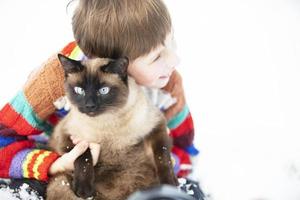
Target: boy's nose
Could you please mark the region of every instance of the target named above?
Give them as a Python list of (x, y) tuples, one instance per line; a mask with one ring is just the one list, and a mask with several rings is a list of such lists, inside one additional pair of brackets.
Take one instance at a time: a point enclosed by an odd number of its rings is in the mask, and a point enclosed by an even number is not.
[(180, 63), (180, 59), (176, 53), (175, 55), (174, 58), (175, 56), (174, 61), (175, 59), (174, 63), (174, 67), (177, 67)]

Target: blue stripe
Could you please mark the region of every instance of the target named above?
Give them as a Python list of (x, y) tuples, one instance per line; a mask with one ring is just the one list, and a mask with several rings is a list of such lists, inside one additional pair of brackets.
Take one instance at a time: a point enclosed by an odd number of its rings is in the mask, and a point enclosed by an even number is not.
[(196, 148), (193, 144), (185, 148), (185, 151), (190, 154), (190, 155), (195, 156), (199, 154), (199, 150), (197, 149)]
[(8, 137), (0, 136), (0, 147), (3, 147), (8, 145), (16, 141), (16, 139), (12, 137)]
[(45, 144), (49, 141), (49, 137), (51, 137), (47, 134), (49, 133), (44, 132), (38, 135), (34, 135), (28, 136), (28, 138), (35, 141), (36, 142)]
[(176, 115), (169, 121), (167, 125), (169, 127), (167, 128), (173, 129), (178, 127), (187, 117), (189, 113), (189, 110), (187, 105), (185, 105), (182, 110), (181, 112), (180, 112)]

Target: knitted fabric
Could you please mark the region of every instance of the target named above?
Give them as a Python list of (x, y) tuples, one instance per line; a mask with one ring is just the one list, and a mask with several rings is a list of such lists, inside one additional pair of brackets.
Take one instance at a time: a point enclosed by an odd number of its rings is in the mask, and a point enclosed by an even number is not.
[[(39, 138), (45, 142), (52, 129), (58, 122), (63, 117), (67, 114), (68, 110), (61, 107), (56, 108), (54, 104), (58, 100), (65, 95), (64, 88), (64, 71), (55, 54), (36, 71), (32, 74), (22, 90), (18, 92), (16, 96), (0, 110), (0, 177), (7, 178), (32, 178), (44, 181), (48, 179), (48, 171), (50, 166), (59, 156), (57, 153), (36, 148), (34, 141), (30, 140)], [(183, 176), (187, 175), (191, 169), (191, 164), (189, 155), (195, 155), (196, 151), (192, 144), (194, 135), (193, 121), (188, 108), (184, 103), (169, 121), (168, 126), (170, 130), (170, 134), (174, 139), (174, 147), (172, 151), (177, 159), (173, 159), (176, 163), (178, 175)], [(75, 42), (70, 42), (60, 53), (78, 61), (86, 58)], [(167, 111), (175, 108), (172, 105)]]
[(52, 127), (51, 123), (48, 123), (47, 118), (56, 110), (52, 102), (64, 94), (63, 80), (64, 82), (63, 70), (56, 56), (53, 56), (36, 71), (25, 84), (23, 90), (19, 91), (15, 97), (0, 110), (0, 173), (0, 177), (7, 178), (33, 178), (45, 181), (48, 179), (48, 171), (50, 166), (58, 157), (57, 153), (39, 149), (35, 149), (34, 142), (23, 136), (30, 136), (40, 134), (45, 131), (48, 135), (52, 131)]

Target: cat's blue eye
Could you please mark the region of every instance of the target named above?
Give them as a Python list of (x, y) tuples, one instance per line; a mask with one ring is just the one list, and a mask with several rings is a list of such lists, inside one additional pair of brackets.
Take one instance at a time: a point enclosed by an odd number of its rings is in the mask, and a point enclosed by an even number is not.
[(85, 96), (85, 91), (80, 87), (74, 87), (74, 90), (76, 94), (80, 95)]
[(109, 93), (110, 89), (109, 87), (103, 87), (99, 89), (99, 92), (101, 95), (105, 95)]

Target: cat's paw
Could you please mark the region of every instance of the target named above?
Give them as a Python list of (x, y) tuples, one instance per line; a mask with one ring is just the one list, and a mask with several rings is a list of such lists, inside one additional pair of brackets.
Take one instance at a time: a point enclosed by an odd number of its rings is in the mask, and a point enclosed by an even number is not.
[(176, 186), (180, 185), (179, 184), (177, 177), (173, 175), (168, 175), (170, 176), (166, 176), (160, 177), (160, 180), (161, 184), (166, 184)]
[(77, 181), (73, 181), (72, 186), (72, 190), (74, 191), (75, 195), (81, 198), (85, 199), (94, 197), (96, 193), (95, 192), (94, 186), (91, 184)]

